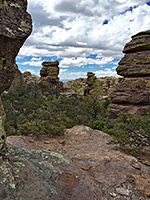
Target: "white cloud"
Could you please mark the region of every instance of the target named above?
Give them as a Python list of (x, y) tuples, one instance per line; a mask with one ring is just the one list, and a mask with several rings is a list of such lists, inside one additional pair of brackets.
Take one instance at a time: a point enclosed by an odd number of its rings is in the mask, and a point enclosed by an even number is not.
[(27, 69), (25, 70), (21, 70), (22, 74), (23, 73), (27, 71), (32, 73), (30, 74), (38, 75), (40, 74), (35, 71), (36, 70), (31, 69)]
[[(141, 2), (141, 0), (132, 0), (134, 1), (126, 0), (104, 0), (106, 1), (101, 0), (97, 1), (91, 0), (76, 0), (76, 2), (69, 0), (51, 0), (51, 4), (48, 0), (29, 0), (29, 10), (33, 15), (35, 31), (33, 31), (32, 36), (28, 40), (26, 44), (20, 52), (21, 56), (22, 55), (50, 56), (55, 55), (59, 57), (63, 56), (66, 57), (72, 57), (72, 54), (75, 53), (74, 57), (79, 54), (83, 57), (90, 55), (92, 51), (95, 54), (99, 53), (103, 56), (110, 56), (109, 53), (113, 54), (113, 57), (117, 57), (122, 55), (121, 51), (125, 43), (129, 40), (131, 36), (139, 31), (145, 30), (150, 27), (150, 7), (145, 4), (146, 0)], [(130, 7), (137, 5), (139, 6), (131, 12), (129, 11), (123, 14), (119, 14)], [(107, 25), (103, 25), (103, 21), (106, 19), (110, 21)], [(44, 15), (45, 19), (45, 24), (43, 21), (43, 15), (41, 18), (39, 14)], [(32, 9), (33, 7), (35, 8), (40, 6), (41, 10)]]
[(75, 67), (79, 67), (84, 66), (89, 64), (90, 65), (97, 64), (95, 65), (100, 65), (102, 68), (104, 64), (108, 64), (109, 62), (113, 60), (113, 58), (111, 57), (104, 58), (106, 57), (101, 58), (97, 57), (96, 59), (86, 58), (79, 57), (77, 58), (64, 58), (60, 63), (60, 67), (65, 67), (65, 68), (70, 66)]
[(44, 61), (40, 60), (33, 60), (31, 59), (30, 61), (22, 62), (23, 63), (19, 63), (17, 64), (25, 65), (38, 67), (42, 66), (42, 62)]
[(59, 74), (60, 75), (67, 71), (69, 69), (60, 69)]
[[(66, 79), (76, 79), (80, 77), (82, 78), (86, 78), (87, 76), (87, 72), (80, 71), (78, 72), (72, 72), (65, 70), (67, 71), (65, 71), (61, 74), (60, 75), (61, 80)], [(97, 77), (114, 76), (118, 76), (117, 75), (116, 71), (112, 70), (108, 68), (104, 70), (101, 70), (93, 71)]]
[[(28, 9), (33, 18), (33, 23), (34, 27), (32, 35), (28, 39), (25, 44), (20, 50), (19, 55), (26, 56), (33, 56), (38, 57), (38, 59), (34, 59), (27, 63), (31, 66), (41, 66), (42, 61), (41, 57), (45, 56), (49, 57), (56, 56), (63, 59), (60, 64), (61, 68), (66, 68), (70, 66), (75, 67), (80, 67), (89, 64), (96, 64), (101, 66), (110, 62), (115, 58), (120, 59), (123, 55), (122, 50), (126, 42), (130, 40), (132, 35), (145, 30), (150, 29), (150, 6), (146, 5), (147, 0), (81, 0), (75, 0), (77, 1), (69, 0), (28, 0), (29, 4), (29, 8)], [(97, 59), (87, 59), (86, 57), (92, 54), (98, 54)], [(104, 20), (108, 20), (108, 24), (103, 24)]]
[(116, 71), (112, 70), (109, 68), (108, 68), (104, 70), (99, 70), (94, 72), (97, 77), (101, 77), (110, 76), (117, 76), (117, 75)]
[(38, 57), (33, 57), (32, 56), (31, 61), (41, 61), (43, 59), (41, 57), (37, 58)]

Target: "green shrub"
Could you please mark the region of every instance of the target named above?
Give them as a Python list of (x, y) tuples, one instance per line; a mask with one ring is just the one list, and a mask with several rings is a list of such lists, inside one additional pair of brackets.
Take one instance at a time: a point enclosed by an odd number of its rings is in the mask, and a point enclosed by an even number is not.
[(147, 146), (150, 146), (150, 115), (148, 112), (148, 114), (143, 116), (139, 116), (128, 114), (120, 114), (120, 116), (116, 119), (112, 120), (111, 127), (111, 128), (106, 127), (104, 128), (105, 132), (106, 132), (113, 136), (113, 138), (110, 142), (110, 144), (119, 144), (119, 145), (124, 147), (125, 146), (131, 149), (136, 150), (140, 150)]

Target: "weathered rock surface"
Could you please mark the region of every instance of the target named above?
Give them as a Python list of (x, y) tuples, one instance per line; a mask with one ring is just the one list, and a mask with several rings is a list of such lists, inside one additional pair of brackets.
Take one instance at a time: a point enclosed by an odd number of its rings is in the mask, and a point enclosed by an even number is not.
[(110, 136), (100, 131), (93, 130), (85, 126), (77, 126), (67, 130), (64, 136), (51, 138), (43, 137), (36, 139), (32, 137), (11, 137), (7, 138), (7, 143), (16, 146), (14, 147), (9, 147), (8, 156), (9, 159), (2, 163), (0, 170), (1, 176), (0, 189), (0, 198), (8, 200), (12, 198), (16, 200), (36, 199), (43, 200), (47, 199), (50, 200), (107, 200), (148, 200), (150, 197), (150, 166), (149, 153), (136, 157), (121, 152), (116, 145), (107, 145), (107, 143), (110, 139)]
[(92, 72), (87, 72), (87, 83), (89, 87), (93, 85), (95, 83), (96, 77), (94, 73)]
[(58, 61), (52, 62), (45, 61), (42, 63), (43, 67), (40, 71), (41, 79), (41, 81), (46, 83), (50, 85), (50, 86), (54, 86), (58, 84), (59, 82), (59, 77), (58, 79), (59, 71), (59, 63)]
[[(94, 77), (93, 87), (89, 87), (88, 82), (89, 81), (85, 78), (81, 78), (71, 81), (69, 81), (63, 84), (63, 88), (65, 89), (65, 92), (61, 93), (67, 96), (81, 96), (85, 95), (85, 93), (89, 92), (93, 89), (97, 89), (97, 87), (101, 87), (102, 91), (102, 96), (106, 97), (110, 95), (110, 94), (113, 90), (114, 89), (116, 84), (117, 84), (119, 79), (114, 77), (106, 77), (96, 78), (94, 74), (95, 79)], [(90, 82), (91, 84), (91, 81)]]
[(72, 81), (70, 81), (63, 83), (63, 87), (65, 91), (61, 94), (67, 96), (69, 96), (67, 97), (78, 96), (84, 96), (84, 91), (87, 86), (87, 80), (84, 78), (78, 78), (80, 79), (76, 79)]
[(150, 50), (145, 50), (147, 51), (136, 52), (128, 54), (127, 54), (123, 57), (119, 63), (119, 67), (117, 69), (117, 73), (125, 77), (138, 77), (149, 76), (150, 74)]
[(35, 75), (31, 74), (31, 72), (27, 72), (29, 71), (25, 72), (24, 71), (23, 78), (24, 76), (23, 82), (24, 80), (24, 83), (28, 85), (29, 84), (38, 84), (40, 81), (40, 77), (39, 77)]
[(30, 15), (26, 12), (27, 6), (27, 1), (25, 0), (24, 1), (18, 0), (17, 2), (14, 0), (4, 0), (0, 1), (0, 22), (1, 20), (0, 27), (0, 81), (1, 79), (0, 86), (0, 93), (1, 93), (10, 86), (17, 68), (16, 64), (15, 59), (21, 47), (26, 39), (30, 34), (32, 29), (32, 24)]
[(119, 75), (124, 76), (124, 78), (121, 78), (118, 84), (115, 89), (111, 94), (112, 102), (109, 107), (109, 110), (112, 117), (116, 117), (119, 113), (124, 112), (142, 115), (150, 111), (150, 31), (144, 31), (146, 32), (141, 32), (132, 37), (131, 41), (125, 45), (123, 52), (127, 54), (120, 60), (119, 65), (116, 70)]
[(86, 95), (90, 94), (90, 92), (93, 88), (95, 83), (96, 83), (96, 79), (97, 79), (94, 73), (92, 72), (87, 72), (87, 86), (84, 92), (85, 96)]
[(11, 85), (8, 89), (7, 91), (10, 92), (11, 91), (15, 91), (16, 87), (22, 82), (23, 84), (23, 76), (19, 69), (18, 69), (15, 74), (14, 77), (13, 81), (12, 81)]
[[(15, 74), (18, 69), (16, 64), (15, 59), (21, 47), (26, 39), (30, 34), (32, 29), (32, 23), (30, 15), (26, 12), (27, 6), (27, 1), (25, 0), (17, 0), (19, 1), (11, 0), (1, 0), (0, 3), (0, 56), (0, 94), (10, 86), (14, 77)], [(3, 131), (2, 123), (0, 123), (0, 144), (4, 143), (4, 142), (5, 135)], [(4, 120), (4, 115), (0, 117), (0, 122), (3, 118)], [(1, 106), (0, 109), (1, 111)], [(0, 148), (1, 150), (1, 145)]]
[(133, 36), (132, 35), (132, 40), (130, 42), (126, 44), (124, 49), (123, 52), (124, 53), (132, 53), (142, 51), (150, 50), (150, 30), (146, 31), (140, 32), (139, 33)]

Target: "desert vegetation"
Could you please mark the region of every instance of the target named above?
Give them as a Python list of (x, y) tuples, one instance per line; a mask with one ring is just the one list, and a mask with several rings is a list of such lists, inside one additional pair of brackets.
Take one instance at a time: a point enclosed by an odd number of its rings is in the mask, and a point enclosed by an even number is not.
[(86, 96), (81, 96), (79, 97), (75, 96), (69, 97), (61, 94), (63, 89), (50, 88), (46, 85), (40, 83), (38, 84), (23, 84), (23, 82), (19, 82), (21, 83), (12, 91), (3, 94), (2, 99), (4, 106), (6, 114), (5, 129), (8, 135), (34, 135), (38, 136), (44, 134), (54, 136), (59, 135), (63, 135), (66, 128), (70, 128), (76, 125), (85, 125), (95, 129), (101, 130), (111, 135), (112, 139), (109, 143), (113, 143), (128, 147), (129, 149), (140, 150), (144, 147), (150, 145), (150, 114), (142, 116), (137, 116), (129, 114), (120, 114), (118, 118), (114, 119), (110, 119), (107, 111), (107, 107), (110, 102), (110, 98), (102, 99), (102, 90), (101, 86), (96, 86), (92, 92), (92, 93)]

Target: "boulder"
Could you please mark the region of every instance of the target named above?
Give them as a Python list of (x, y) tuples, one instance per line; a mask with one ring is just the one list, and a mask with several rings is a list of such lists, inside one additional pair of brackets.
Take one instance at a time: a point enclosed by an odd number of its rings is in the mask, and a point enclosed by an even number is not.
[[(30, 34), (32, 30), (32, 23), (31, 16), (26, 12), (27, 6), (27, 1), (25, 0), (17, 0), (19, 1), (11, 0), (1, 0), (0, 3), (0, 56), (0, 94), (10, 86), (17, 70), (18, 70), (15, 60), (16, 57), (20, 49), (27, 38)], [(4, 139), (4, 134), (0, 132), (0, 137)], [(1, 125), (2, 123), (0, 125), (0, 129), (2, 129)], [(3, 118), (2, 115), (1, 118)]]
[(115, 117), (117, 117), (121, 112), (135, 114), (142, 115), (149, 111), (150, 109), (150, 31), (144, 31), (146, 32), (141, 32), (133, 36), (131, 41), (125, 45), (123, 52), (125, 53), (125, 56), (120, 60), (119, 65), (116, 70), (119, 75), (124, 76), (124, 78), (120, 78), (120, 79), (114, 90), (111, 94), (112, 104), (110, 104), (109, 108), (110, 116)]

